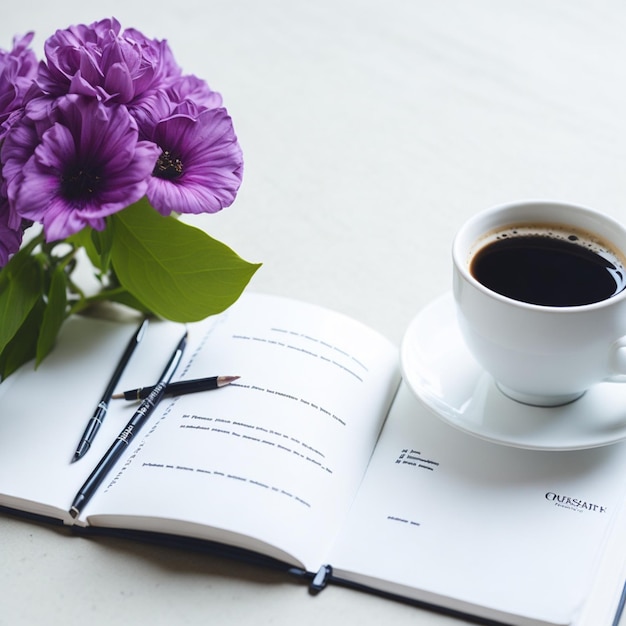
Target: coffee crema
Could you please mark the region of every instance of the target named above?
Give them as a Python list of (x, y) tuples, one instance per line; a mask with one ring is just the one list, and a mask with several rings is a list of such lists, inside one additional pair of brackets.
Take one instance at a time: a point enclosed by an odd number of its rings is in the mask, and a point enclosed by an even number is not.
[(480, 248), (472, 255), (469, 268), (475, 279), (489, 289), (512, 299), (538, 305), (558, 307), (580, 306), (606, 300), (626, 289), (626, 271), (620, 258), (597, 237), (567, 227), (547, 225), (535, 226), (523, 225), (500, 229), (484, 239)]

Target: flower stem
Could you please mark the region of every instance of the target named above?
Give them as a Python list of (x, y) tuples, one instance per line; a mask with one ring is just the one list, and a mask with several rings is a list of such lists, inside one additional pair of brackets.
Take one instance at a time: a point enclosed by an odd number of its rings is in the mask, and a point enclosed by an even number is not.
[[(122, 287), (117, 287), (112, 289), (104, 289), (93, 295), (87, 297), (81, 292), (82, 297), (77, 300), (69, 310), (69, 315), (79, 313), (87, 309), (95, 303), (110, 300), (115, 300), (115, 296), (124, 294), (126, 290)], [(80, 291), (77, 286), (75, 290)]]

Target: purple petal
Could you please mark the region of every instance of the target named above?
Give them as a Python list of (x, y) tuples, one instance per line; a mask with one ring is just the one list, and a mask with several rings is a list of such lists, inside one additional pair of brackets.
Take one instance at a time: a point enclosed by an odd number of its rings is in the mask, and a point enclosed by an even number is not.
[(22, 240), (23, 231), (21, 227), (21, 219), (16, 228), (9, 225), (11, 221), (11, 210), (8, 200), (4, 194), (0, 191), (0, 267), (3, 267), (14, 253), (18, 251)]
[(119, 102), (130, 102), (134, 96), (135, 90), (134, 90), (132, 78), (126, 66), (121, 63), (117, 63), (109, 66), (106, 76), (104, 84), (105, 91), (115, 97), (115, 100)]

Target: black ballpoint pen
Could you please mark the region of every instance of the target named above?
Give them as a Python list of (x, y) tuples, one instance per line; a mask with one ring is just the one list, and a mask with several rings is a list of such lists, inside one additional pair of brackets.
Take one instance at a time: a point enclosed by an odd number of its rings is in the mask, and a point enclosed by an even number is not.
[(118, 436), (87, 479), (76, 495), (69, 510), (71, 517), (76, 518), (95, 492), (121, 455), (147, 420), (164, 396), (164, 391), (180, 362), (187, 340), (187, 333), (185, 333), (176, 348), (153, 390), (141, 403), (126, 426)]
[[(216, 389), (226, 386), (240, 378), (239, 376), (216, 376), (205, 378), (185, 380), (167, 384), (165, 391), (165, 395), (181, 395)], [(143, 387), (122, 392), (113, 395), (112, 398), (117, 399), (124, 399), (130, 401), (137, 400), (141, 400), (147, 397), (154, 387)]]
[(87, 425), (78, 445), (72, 460), (74, 462), (84, 456), (89, 449), (107, 413), (109, 404), (114, 390), (135, 349), (142, 339), (149, 321), (146, 318), (139, 327), (129, 342), (101, 398), (101, 399)]

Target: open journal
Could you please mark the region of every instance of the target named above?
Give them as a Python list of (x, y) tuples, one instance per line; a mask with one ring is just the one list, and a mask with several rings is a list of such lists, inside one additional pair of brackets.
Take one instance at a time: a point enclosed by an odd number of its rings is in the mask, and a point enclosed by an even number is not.
[[(68, 512), (76, 493), (138, 407), (136, 403), (115, 399), (89, 452), (75, 463), (72, 458), (81, 434), (137, 324), (74, 317), (64, 325), (56, 348), (36, 372), (30, 363), (0, 385), (0, 504), (7, 509), (58, 520), (82, 532), (116, 532), (198, 540), (274, 561), (320, 588), (329, 581), (429, 605), (451, 613), (516, 625), (608, 626), (615, 617), (623, 584), (626, 549), (626, 444), (566, 452), (526, 451), (485, 442), (449, 427), (428, 411), (400, 381), (397, 349), (382, 336), (354, 320), (314, 305), (248, 292), (224, 314), (188, 326), (189, 341), (174, 381), (229, 374), (241, 378), (219, 389), (164, 399), (75, 520)], [(154, 320), (123, 374), (118, 391), (154, 384), (180, 338), (183, 326)]]

